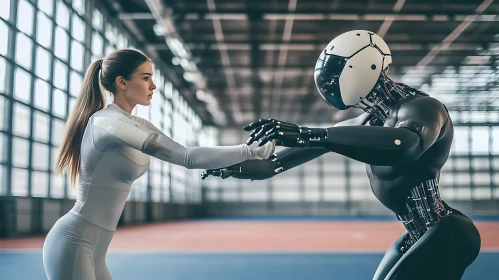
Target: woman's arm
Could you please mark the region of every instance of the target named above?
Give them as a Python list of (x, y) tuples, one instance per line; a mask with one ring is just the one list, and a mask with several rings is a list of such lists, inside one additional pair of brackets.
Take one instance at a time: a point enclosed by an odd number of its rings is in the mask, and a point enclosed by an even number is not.
[(90, 121), (91, 123), (95, 149), (101, 150), (114, 145), (125, 145), (141, 151), (158, 159), (191, 169), (207, 169), (218, 168), (228, 166), (250, 159), (259, 159), (268, 158), (272, 153), (274, 149), (274, 143), (261, 147), (255, 145), (248, 145), (244, 144), (232, 146), (200, 147), (185, 147), (164, 134), (152, 124), (146, 121), (146, 125), (141, 121), (129, 119), (115, 118), (108, 116), (93, 116)]

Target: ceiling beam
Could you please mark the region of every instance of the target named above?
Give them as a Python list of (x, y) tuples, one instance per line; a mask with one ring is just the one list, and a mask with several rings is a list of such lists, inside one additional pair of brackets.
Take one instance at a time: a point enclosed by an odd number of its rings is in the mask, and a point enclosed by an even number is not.
[[(481, 16), (481, 15), (494, 0), (485, 0), (477, 7), (473, 16), (468, 16), (465, 21), (460, 24), (447, 36), (443, 40), (440, 44), (436, 46), (426, 55), (418, 62), (418, 65), (423, 66), (428, 64), (443, 50), (447, 47), (451, 46), (456, 39), (474, 22), (478, 20)], [(499, 18), (497, 16), (494, 18)]]
[[(291, 41), (288, 43), (276, 42), (278, 43), (265, 43), (250, 39), (249, 41), (234, 43), (185, 43), (189, 48), (194, 50), (198, 49), (207, 50), (218, 50), (222, 49), (240, 51), (252, 51), (254, 46), (258, 48), (259, 51), (275, 51), (280, 50), (283, 46), (287, 46), (288, 50), (297, 51), (312, 51), (321, 50), (325, 47), (325, 43), (319, 44)], [(391, 51), (428, 51), (434, 49), (441, 48), (441, 50), (455, 51), (472, 50), (474, 51), (480, 48), (488, 49), (489, 44), (479, 43), (456, 43), (447, 46), (443, 46), (438, 43), (431, 43), (410, 42), (406, 43), (387, 43), (389, 46)], [(169, 50), (168, 46), (163, 43), (152, 43), (147, 45), (147, 47), (157, 50)]]
[[(320, 1), (305, 1), (301, 3), (300, 8), (314, 13), (321, 13), (325, 11), (337, 12), (339, 7), (344, 12), (353, 13), (364, 10), (368, 4), (371, 9), (378, 11), (392, 11), (393, 5), (392, 1), (368, 1), (367, 5), (365, 1), (339, 1), (324, 0)], [(260, 11), (263, 9), (271, 9), (275, 12), (288, 12), (288, 6), (286, 1), (252, 1), (250, 6), (245, 5), (245, 3), (240, 1), (221, 1), (218, 5), (217, 12), (225, 13), (243, 9), (251, 12)], [(459, 4), (454, 1), (449, 1), (442, 5), (437, 5), (427, 1), (425, 2), (412, 1), (404, 5), (404, 10), (425, 12), (423, 11), (455, 11), (458, 13), (465, 11), (473, 11), (477, 4), (473, 1), (459, 1)], [(206, 5), (201, 1), (169, 1), (174, 9), (180, 11), (198, 12), (200, 13), (207, 12)], [(494, 12), (499, 11), (499, 4), (495, 3), (488, 10)]]
[[(387, 33), (393, 22), (393, 17), (391, 16), (385, 18), (382, 24), (376, 33), (381, 37), (384, 38)], [(406, 0), (397, 0), (392, 10), (393, 12), (398, 14), (402, 8), (405, 3)]]
[[(431, 32), (419, 33), (395, 33), (392, 31), (386, 35), (384, 39), (389, 45), (395, 43), (410, 44), (414, 43), (429, 44), (435, 44), (440, 43), (451, 31), (452, 27), (448, 27), (447, 32), (429, 33)], [(322, 32), (311, 27), (310, 30), (298, 30), (294, 32), (290, 42), (292, 44), (311, 44), (325, 47), (330, 40), (341, 33), (333, 33), (326, 31)], [(455, 43), (475, 43), (486, 44), (492, 42), (497, 42), (497, 36), (499, 30), (492, 28), (488, 30), (477, 33), (469, 34), (465, 37), (456, 40)], [(184, 38), (184, 42), (191, 44), (197, 43), (208, 44), (212, 44), (217, 43), (214, 35), (208, 31), (204, 31), (200, 30), (195, 34), (185, 34)], [(225, 44), (233, 44), (246, 43), (249, 41), (245, 29), (239, 31), (225, 32), (226, 39)], [(267, 33), (263, 33), (252, 40), (262, 44), (277, 44), (282, 43), (282, 40), (271, 39)]]
[(443, 13), (430, 10), (424, 13), (402, 12), (403, 11), (396, 12), (360, 13), (356, 12), (352, 13), (318, 12), (283, 12), (263, 13), (259, 10), (252, 11), (246, 10), (243, 12), (220, 12), (216, 13), (202, 12), (195, 12), (191, 11), (184, 13), (177, 11), (173, 15), (176, 20), (197, 20), (210, 20), (214, 18), (222, 20), (243, 21), (248, 21), (248, 14), (257, 14), (263, 20), (285, 20), (291, 17), (298, 21), (383, 21), (388, 17), (394, 21), (406, 21), (427, 22), (431, 21), (436, 22), (457, 22), (466, 21), (469, 16), (476, 16), (478, 21), (499, 21), (499, 17), (495, 13), (487, 14), (480, 14), (461, 12)]
[[(379, 13), (330, 13), (322, 11), (320, 12), (283, 12), (263, 13), (260, 11), (245, 10), (244, 12), (221, 12), (215, 13), (202, 11), (196, 12), (194, 11), (184, 12), (175, 11), (171, 16), (176, 20), (193, 20), (193, 21), (218, 19), (219, 20), (248, 21), (252, 14), (257, 15), (260, 20), (285, 20), (291, 16), (296, 20), (301, 21), (329, 21), (333, 20), (340, 21), (383, 21), (388, 18), (393, 21), (422, 21), (427, 22), (431, 21), (436, 22), (459, 22), (468, 20), (469, 16), (476, 16), (475, 21), (499, 21), (499, 16), (493, 13), (487, 14), (480, 14), (461, 12), (444, 13), (440, 12), (430, 11), (423, 13), (415, 13), (399, 11), (399, 12), (394, 11)], [(135, 20), (154, 20), (153, 16), (149, 13), (121, 13), (117, 16), (122, 20), (126, 19)]]
[[(387, 44), (395, 44), (399, 43), (404, 44), (436, 44), (440, 43), (444, 37), (448, 35), (448, 32), (434, 33), (399, 33), (391, 32), (384, 37)], [(325, 45), (329, 42), (328, 39), (316, 39), (319, 38), (330, 38), (331, 33), (321, 33), (317, 31), (313, 36), (309, 38), (304, 36), (310, 34), (297, 31), (293, 33), (293, 37), (289, 44), (300, 44)], [(492, 30), (488, 33), (482, 32), (473, 36), (467, 36), (466, 41), (462, 42), (458, 40), (455, 42), (460, 43), (468, 43), (481, 44), (498, 40), (494, 38), (498, 32)], [(191, 44), (215, 44), (219, 42), (214, 38), (204, 38), (199, 34), (188, 36), (191, 34), (185, 34), (183, 37), (184, 42)], [(227, 32), (224, 33), (226, 37), (224, 42), (227, 44), (242, 44), (249, 42), (246, 35), (243, 39), (240, 39), (241, 31), (235, 32)], [(266, 37), (253, 37), (251, 41), (257, 42), (260, 44), (278, 44), (282, 43), (282, 39), (269, 39)]]
[[(428, 67), (424, 66), (418, 66), (414, 63), (409, 63), (405, 62), (401, 59), (399, 59), (393, 63), (393, 66), (390, 66), (390, 73), (395, 69), (401, 67), (405, 68), (420, 69), (432, 69), (436, 68), (443, 69), (448, 66), (486, 66), (489, 64), (474, 63), (466, 64), (464, 65), (460, 63), (455, 65), (451, 65), (448, 63), (442, 63), (433, 61)], [(197, 65), (204, 70), (202, 71), (207, 71), (207, 73), (220, 71), (224, 66), (220, 64), (205, 63), (201, 63)], [(310, 63), (307, 64), (303, 63), (304, 64), (287, 64), (285, 67), (286, 70), (294, 71), (299, 70), (303, 70), (310, 67)], [(230, 68), (234, 71), (245, 70), (252, 69), (252, 65), (246, 64), (233, 64)], [(269, 71), (273, 69), (273, 65), (260, 65), (260, 70), (265, 71)], [(462, 59), (464, 57), (455, 56), (456, 59), (460, 58)], [(402, 70), (396, 70), (402, 72), (406, 69), (400, 69)], [(313, 60), (311, 63), (316, 63)]]

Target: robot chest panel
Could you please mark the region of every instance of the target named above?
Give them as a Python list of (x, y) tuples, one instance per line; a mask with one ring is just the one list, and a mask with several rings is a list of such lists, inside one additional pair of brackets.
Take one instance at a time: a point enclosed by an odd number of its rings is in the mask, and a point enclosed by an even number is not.
[(409, 189), (415, 185), (417, 180), (413, 173), (409, 167), (405, 167), (375, 166), (367, 165), (367, 172), (373, 192), (378, 199), (390, 209), (396, 206), (390, 204), (398, 204), (398, 202), (405, 204), (405, 198)]

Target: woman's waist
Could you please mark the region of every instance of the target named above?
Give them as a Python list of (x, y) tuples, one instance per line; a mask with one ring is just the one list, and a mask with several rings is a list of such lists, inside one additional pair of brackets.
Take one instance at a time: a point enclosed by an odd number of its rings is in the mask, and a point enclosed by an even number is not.
[(114, 232), (116, 229), (119, 220), (121, 216), (121, 210), (118, 214), (116, 210), (110, 209), (102, 208), (100, 212), (99, 209), (93, 208), (86, 205), (80, 206), (76, 203), (75, 206), (70, 210), (68, 214), (71, 214), (88, 223), (92, 224), (92, 225), (107, 231)]
[(79, 189), (76, 203), (71, 210), (71, 212), (90, 222), (97, 226), (110, 231), (115, 231), (128, 197), (129, 193), (129, 189), (119, 189), (106, 186), (106, 187), (95, 185), (90, 185), (83, 188)]

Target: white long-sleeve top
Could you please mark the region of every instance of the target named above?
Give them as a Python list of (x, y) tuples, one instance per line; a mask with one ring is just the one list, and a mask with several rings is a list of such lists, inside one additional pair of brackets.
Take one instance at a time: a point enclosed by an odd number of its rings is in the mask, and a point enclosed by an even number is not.
[(126, 202), (132, 183), (146, 172), (150, 162), (149, 156), (188, 168), (205, 169), (213, 169), (229, 166), (253, 158), (268, 158), (273, 151), (274, 146), (257, 147), (244, 144), (233, 146), (201, 147), (185, 147), (171, 139), (146, 120), (128, 113), (113, 103), (91, 116), (85, 131), (81, 146), (81, 162), (76, 202), (72, 212), (103, 228), (114, 231)]

